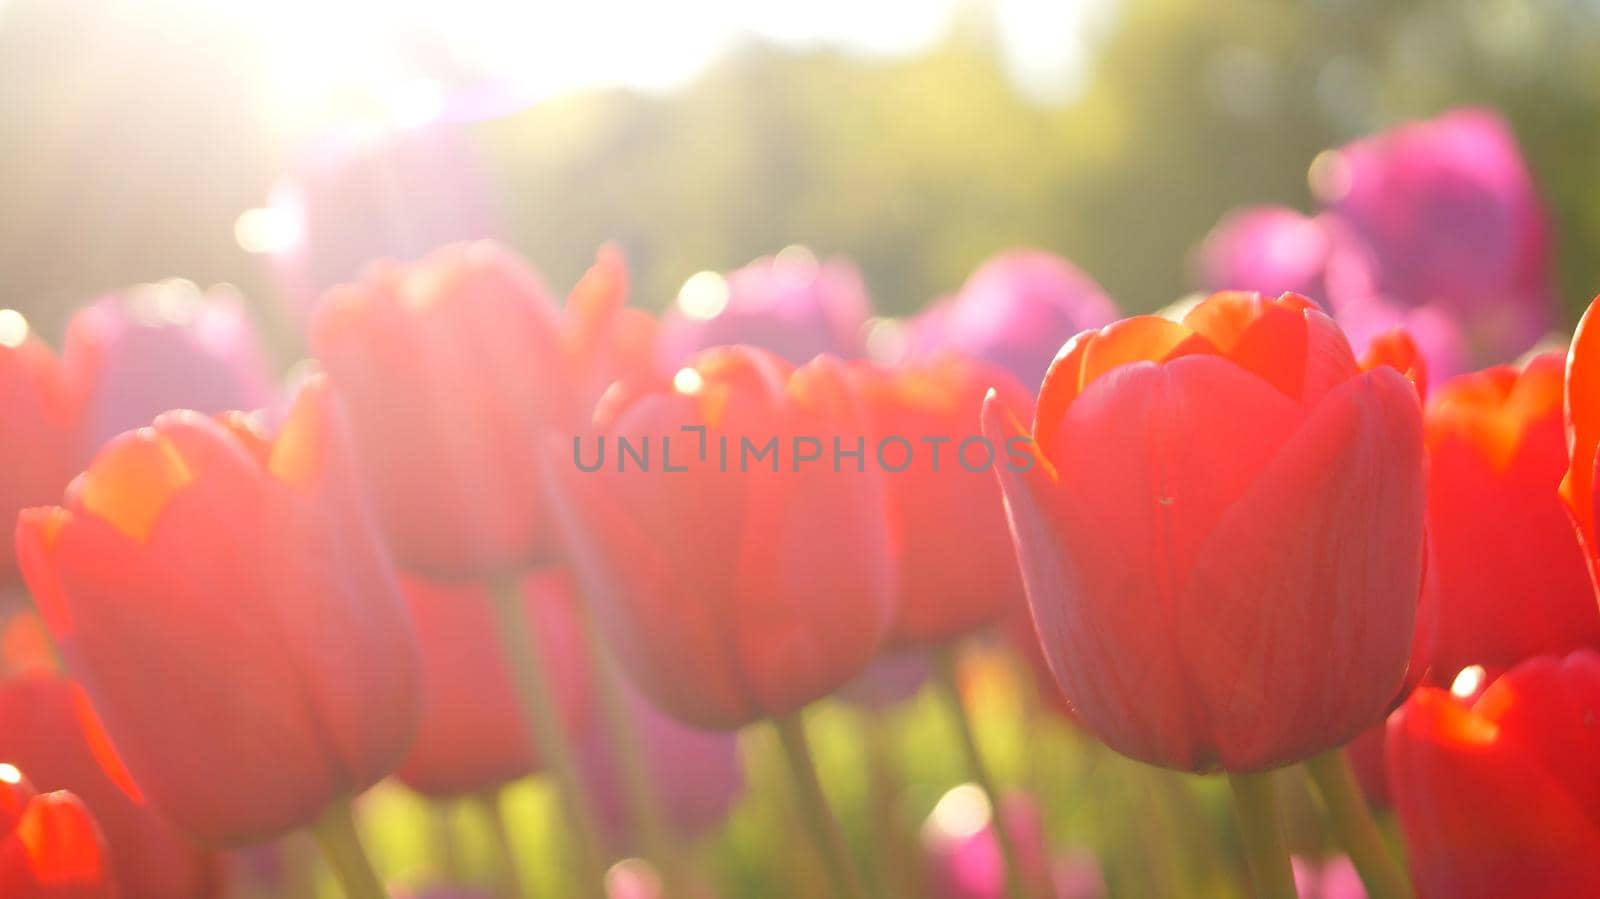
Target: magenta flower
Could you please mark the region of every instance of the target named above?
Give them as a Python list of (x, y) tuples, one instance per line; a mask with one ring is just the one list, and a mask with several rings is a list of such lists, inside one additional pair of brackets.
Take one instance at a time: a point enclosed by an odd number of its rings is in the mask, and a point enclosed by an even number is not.
[(85, 446), (82, 463), (105, 441), (121, 432), (148, 425), (158, 414), (173, 409), (188, 409), (207, 414), (264, 407), (273, 400), (272, 380), (256, 332), (237, 293), (217, 288), (203, 293), (191, 282), (175, 280), (139, 286), (105, 296), (78, 311), (69, 322), (63, 354), (68, 373), (84, 403)]
[(1296, 856), (1292, 861), (1296, 889), (1300, 899), (1366, 899), (1367, 893), (1352, 862), (1346, 856), (1337, 856), (1322, 860), (1313, 860)]
[(1201, 284), (1207, 291), (1236, 290), (1254, 291), (1275, 296), (1285, 292), (1295, 292), (1327, 303), (1327, 269), (1335, 238), (1326, 218), (1307, 216), (1281, 205), (1240, 208), (1225, 215), (1204, 240), (1197, 259)]
[(1440, 304), (1408, 307), (1376, 295), (1345, 302), (1334, 311), (1334, 318), (1344, 331), (1352, 346), (1364, 352), (1375, 338), (1399, 328), (1409, 334), (1425, 360), (1427, 375), (1431, 383), (1437, 383), (1472, 369), (1472, 355), (1460, 322), (1449, 309)]
[[(1313, 168), (1313, 182), (1320, 198), (1368, 249), (1372, 270), (1362, 294), (1377, 294), (1407, 307), (1440, 306), (1461, 323), (1474, 364), (1505, 360), (1527, 349), (1553, 325), (1555, 314), (1548, 216), (1510, 129), (1497, 114), (1483, 109), (1460, 109), (1431, 120), (1405, 124), (1338, 149)], [(1355, 297), (1337, 295), (1329, 298), (1336, 309)]]
[(1015, 249), (996, 254), (976, 269), (956, 295), (938, 302), (911, 321), (909, 337), (911, 353), (921, 355), (950, 350), (976, 357), (1005, 368), (1027, 387), (1039, 385), (1051, 360), (1064, 343), (1081, 331), (1101, 327), (1117, 317), (1117, 308), (1092, 279), (1058, 256), (1040, 250)]
[(700, 272), (686, 282), (674, 307), (664, 315), (660, 335), (660, 359), (665, 370), (675, 371), (701, 350), (721, 345), (746, 344), (765, 349), (798, 366), (825, 352), (844, 358), (860, 358), (864, 353), (864, 329), (872, 304), (856, 267), (845, 259), (832, 259), (821, 263), (805, 248), (791, 247), (771, 257), (764, 257), (730, 273)]
[[(1004, 860), (992, 825), (992, 811), (983, 793), (970, 783), (947, 791), (923, 825), (922, 840), (926, 857), (928, 887), (937, 899), (1001, 899), (1006, 896)], [(1098, 862), (1089, 852), (1076, 850), (1054, 855), (1048, 851), (1039, 810), (1030, 796), (1013, 793), (1002, 802), (1008, 828), (1018, 844), (1019, 861), (1026, 877), (1033, 881), (1029, 895), (1052, 895), (1059, 899), (1099, 899), (1107, 893)]]

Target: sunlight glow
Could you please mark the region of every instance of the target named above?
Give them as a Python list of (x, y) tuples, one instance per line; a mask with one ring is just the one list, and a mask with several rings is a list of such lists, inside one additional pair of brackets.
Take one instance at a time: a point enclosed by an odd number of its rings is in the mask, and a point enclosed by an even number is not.
[(1472, 665), (1464, 668), (1458, 673), (1452, 682), (1450, 692), (1458, 698), (1468, 699), (1477, 694), (1484, 684), (1487, 672), (1483, 666), (1477, 665)]
[(674, 389), (681, 394), (692, 396), (699, 394), (704, 387), (704, 377), (694, 368), (685, 367), (676, 372), (672, 381)]
[(992, 813), (990, 803), (983, 790), (975, 784), (965, 783), (952, 788), (942, 796), (930, 814), (924, 826), (924, 837), (930, 839), (953, 840), (966, 839), (979, 833), (990, 824)]
[(29, 333), (29, 326), (25, 317), (15, 309), (0, 309), (0, 347), (13, 348), (20, 346), (26, 341)]
[(725, 310), (730, 298), (730, 290), (726, 280), (721, 274), (713, 271), (702, 271), (693, 275), (684, 283), (677, 296), (677, 306), (684, 315), (695, 320), (708, 320), (715, 317)]
[(0, 763), (0, 782), (14, 785), (19, 784), (22, 780), (22, 776), (18, 768), (11, 764)]
[(240, 215), (234, 225), (234, 235), (239, 246), (249, 254), (275, 254), (291, 249), (301, 241), (303, 226), (294, 209), (273, 206), (249, 209)]
[(582, 4), (509, 4), (496, 0), (396, 0), (215, 0), (177, 0), (193, 4), (199, 16), (222, 11), (255, 46), (244, 54), (258, 65), (270, 116), (290, 126), (351, 118), (404, 126), (430, 121), (447, 112), (442, 83), (478, 84), (521, 105), (577, 90), (620, 87), (658, 93), (681, 87), (750, 40), (769, 41), (795, 48), (830, 47), (871, 56), (901, 56), (927, 51), (962, 23), (992, 37), (1002, 50), (1013, 78), (1031, 97), (1058, 101), (1074, 94), (1083, 81), (1092, 39), (1111, 4), (1104, 0), (990, 0), (975, 5), (952, 0), (874, 5), (845, 0), (819, 0), (805, 5), (767, 0), (686, 0), (671, 4), (640, 4), (627, 0), (595, 0)]

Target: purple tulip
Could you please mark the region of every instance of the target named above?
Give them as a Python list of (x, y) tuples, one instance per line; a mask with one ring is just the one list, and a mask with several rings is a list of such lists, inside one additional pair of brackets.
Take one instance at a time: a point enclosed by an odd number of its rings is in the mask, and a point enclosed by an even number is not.
[[(1001, 899), (1005, 894), (1005, 865), (992, 825), (990, 805), (981, 790), (969, 784), (953, 788), (943, 796), (923, 826), (922, 836), (928, 870), (927, 882), (937, 899)], [(1017, 845), (1024, 876), (1035, 881), (1027, 892), (1040, 896), (1047, 881), (1056, 899), (1098, 899), (1107, 893), (1098, 863), (1088, 851), (1076, 850), (1057, 855), (1048, 854), (1039, 810), (1029, 796), (1009, 793), (1003, 802), (1007, 825)]]
[(1335, 308), (1376, 295), (1409, 308), (1435, 306), (1460, 322), (1472, 365), (1502, 361), (1523, 352), (1553, 326), (1556, 314), (1547, 213), (1507, 123), (1491, 111), (1464, 108), (1427, 121), (1409, 123), (1348, 145), (1320, 159), (1313, 169), (1314, 188), (1333, 214), (1368, 248), (1371, 271), (1347, 289), (1335, 284), (1329, 300)]
[(85, 403), (86, 456), (113, 435), (147, 425), (157, 414), (172, 409), (190, 409), (211, 414), (233, 409), (249, 410), (265, 406), (273, 399), (272, 381), (255, 331), (238, 295), (218, 288), (203, 294), (187, 281), (168, 281), (109, 294), (75, 313), (68, 326), (64, 355), (69, 372)]
[(1460, 323), (1449, 310), (1435, 303), (1409, 308), (1377, 296), (1348, 301), (1334, 310), (1334, 317), (1345, 332), (1351, 344), (1358, 352), (1362, 352), (1375, 337), (1398, 328), (1403, 329), (1413, 338), (1426, 363), (1430, 383), (1439, 383), (1472, 367), (1472, 357)]
[(380, 131), (352, 130), (333, 133), (314, 146), (272, 190), (266, 212), (270, 229), (261, 248), (269, 252), (274, 277), (295, 320), (304, 323), (325, 289), (356, 279), (369, 262), (383, 258), (414, 259), (455, 240), (503, 239), (505, 230), (485, 162), (471, 140), (466, 123), (444, 118), (421, 126)]
[(1059, 348), (1078, 332), (1108, 324), (1117, 317), (1116, 307), (1093, 280), (1060, 257), (1040, 250), (1012, 249), (990, 258), (970, 276), (958, 294), (936, 303), (911, 321), (908, 338), (911, 353), (923, 355), (949, 350), (971, 355), (1005, 368), (1027, 386), (1038, 385)]
[(1345, 855), (1317, 861), (1296, 856), (1292, 861), (1297, 892), (1301, 899), (1366, 899), (1367, 893), (1352, 862)]
[(1306, 216), (1286, 207), (1261, 206), (1231, 211), (1217, 224), (1203, 242), (1198, 259), (1201, 282), (1207, 291), (1234, 290), (1258, 291), (1272, 296), (1291, 290), (1325, 303), (1327, 299), (1327, 269), (1335, 238), (1327, 218)]
[(882, 654), (863, 672), (836, 693), (837, 698), (872, 711), (883, 710), (915, 696), (932, 675), (932, 663), (926, 652), (916, 647)]
[[(746, 786), (736, 733), (702, 730), (685, 725), (660, 711), (628, 684), (619, 680), (618, 686), (626, 691), (636, 737), (658, 793), (667, 826), (679, 840), (691, 840), (713, 830), (722, 823)], [(642, 848), (630, 837), (631, 818), (624, 790), (623, 773), (613, 752), (612, 736), (601, 721), (596, 721), (585, 738), (581, 760), (582, 772), (590, 788), (600, 826), (611, 846), (622, 854)]]
[(792, 247), (771, 257), (762, 258), (724, 276), (713, 272), (699, 272), (686, 282), (675, 305), (663, 316), (659, 351), (666, 370), (676, 370), (701, 349), (730, 344), (747, 344), (769, 350), (797, 365), (825, 352), (848, 359), (864, 355), (864, 326), (871, 313), (870, 299), (855, 265), (839, 258), (820, 263), (806, 248)]

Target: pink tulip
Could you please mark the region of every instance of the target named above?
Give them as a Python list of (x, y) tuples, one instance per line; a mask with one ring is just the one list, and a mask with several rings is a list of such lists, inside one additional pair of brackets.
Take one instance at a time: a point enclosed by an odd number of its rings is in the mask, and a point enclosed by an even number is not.
[(1259, 206), (1230, 211), (1209, 233), (1200, 248), (1198, 262), (1201, 285), (1210, 291), (1231, 290), (1256, 291), (1271, 295), (1294, 291), (1325, 303), (1328, 295), (1326, 277), (1335, 238), (1327, 218), (1304, 215), (1282, 206)]
[(820, 263), (808, 250), (796, 247), (755, 261), (724, 276), (704, 271), (690, 279), (680, 294), (678, 304), (663, 317), (659, 354), (664, 370), (675, 371), (701, 350), (722, 345), (745, 344), (768, 350), (797, 366), (822, 353), (853, 359), (864, 355), (864, 325), (871, 312), (871, 302), (855, 265), (839, 258)]
[[(928, 869), (927, 883), (937, 899), (1000, 899), (1006, 895), (1005, 866), (993, 827), (992, 810), (982, 792), (972, 785), (962, 785), (946, 793), (925, 823), (922, 834)], [(1058, 899), (1097, 899), (1107, 893), (1098, 864), (1089, 853), (1078, 851), (1053, 856), (1047, 849), (1040, 812), (1032, 799), (1022, 794), (1008, 794), (1003, 803), (1009, 832), (1016, 841), (1024, 876), (1032, 881), (1029, 895), (1051, 894)]]
[(176, 280), (135, 287), (105, 296), (78, 311), (69, 322), (63, 355), (69, 375), (84, 403), (86, 445), (78, 462), (85, 462), (102, 443), (119, 433), (146, 425), (157, 415), (171, 409), (189, 409), (210, 415), (233, 409), (255, 409), (269, 404), (274, 396), (271, 377), (256, 333), (239, 296), (225, 289), (200, 290), (190, 282)]
[(956, 296), (938, 302), (911, 322), (911, 351), (918, 355), (952, 351), (974, 356), (1005, 368), (1030, 390), (1040, 383), (1052, 358), (1064, 343), (1079, 332), (1108, 324), (1118, 315), (1115, 306), (1092, 279), (1061, 258), (1040, 250), (1012, 249), (993, 256), (973, 272)]
[(1439, 306), (1462, 324), (1473, 363), (1503, 362), (1528, 348), (1555, 323), (1548, 215), (1509, 127), (1496, 113), (1479, 109), (1461, 109), (1427, 121), (1409, 123), (1342, 147), (1313, 169), (1313, 182), (1322, 200), (1369, 250), (1370, 269), (1366, 285), (1354, 285), (1354, 295), (1336, 288), (1329, 300), (1335, 309), (1375, 294), (1408, 307)]

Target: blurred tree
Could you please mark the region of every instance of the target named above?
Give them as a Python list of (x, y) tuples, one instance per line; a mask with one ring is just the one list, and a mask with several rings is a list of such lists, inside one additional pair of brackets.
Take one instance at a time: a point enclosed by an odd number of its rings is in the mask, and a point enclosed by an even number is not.
[[(923, 56), (893, 60), (749, 43), (676, 95), (602, 91), (547, 101), (474, 127), (506, 197), (516, 241), (560, 288), (577, 278), (602, 240), (618, 238), (629, 252), (641, 302), (658, 307), (697, 269), (729, 268), (793, 242), (858, 258), (882, 310), (902, 314), (952, 290), (983, 257), (1010, 244), (1033, 244), (1073, 258), (1130, 311), (1160, 307), (1190, 288), (1187, 259), (1198, 238), (1230, 207), (1267, 201), (1310, 208), (1305, 171), (1318, 151), (1385, 125), (1469, 102), (1498, 106), (1511, 118), (1558, 220), (1565, 300), (1574, 313), (1600, 282), (1600, 136), (1600, 7), (1578, 0), (1529, 5), (1515, 0), (1320, 0), (1294, 5), (1265, 0), (1123, 0), (1093, 39), (1090, 77), (1076, 97), (1058, 106), (1030, 102), (1011, 84), (979, 4), (969, 5), (947, 39)], [(0, 303), (23, 307), (52, 331), (69, 304), (121, 283), (173, 275), (236, 282), (257, 299), (269, 291), (260, 266), (233, 244), (232, 218), (263, 199), (294, 139), (254, 112), (260, 100), (242, 37), (165, 25), (128, 0), (106, 0), (92, 18), (45, 0), (11, 0), (0, 24)]]

